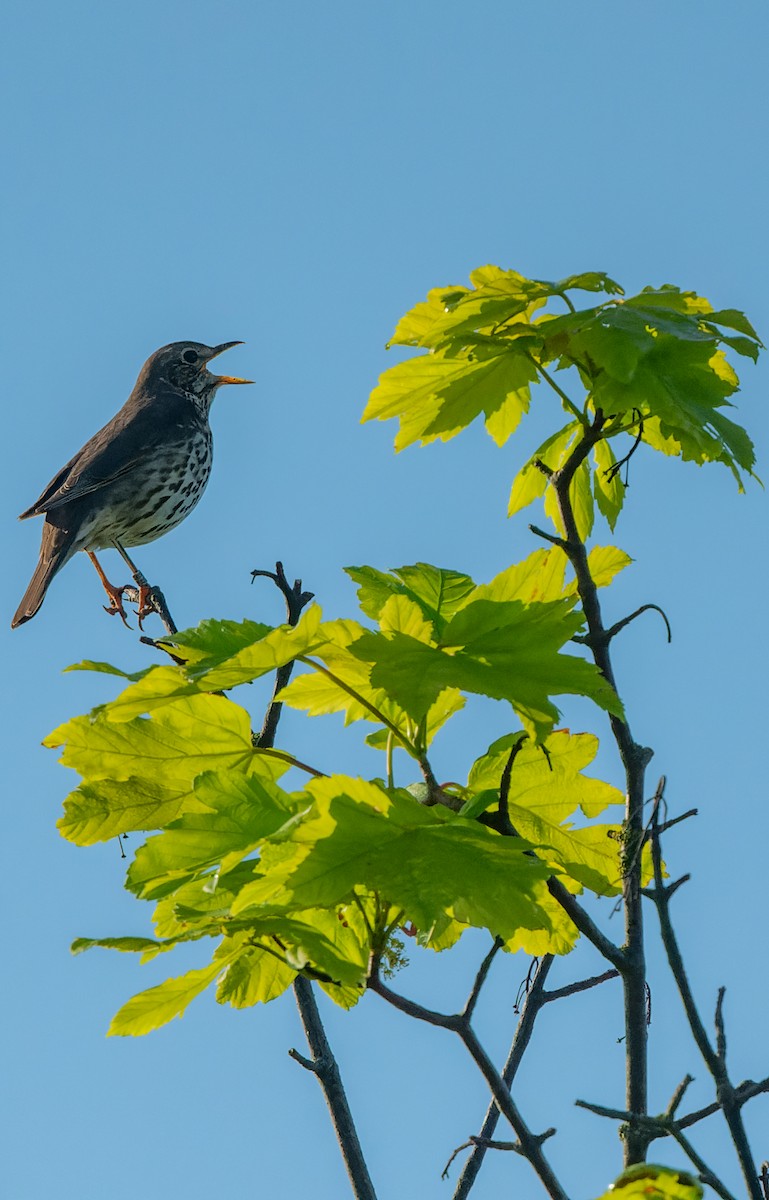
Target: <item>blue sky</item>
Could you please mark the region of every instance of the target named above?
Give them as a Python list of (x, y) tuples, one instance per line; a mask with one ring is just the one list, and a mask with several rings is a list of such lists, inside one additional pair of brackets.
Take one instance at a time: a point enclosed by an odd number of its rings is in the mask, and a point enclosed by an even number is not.
[[(147, 354), (172, 339), (244, 340), (225, 367), (257, 386), (220, 392), (213, 413), (217, 461), (206, 497), (182, 528), (136, 554), (145, 572), (163, 587), (180, 626), (211, 616), (281, 620), (278, 600), (248, 574), (280, 559), (316, 593), (327, 615), (352, 615), (355, 594), (341, 567), (365, 562), (384, 568), (423, 559), (486, 579), (535, 548), (524, 519), (504, 519), (511, 475), (559, 415), (544, 395), (519, 437), (501, 452), (479, 429), (448, 445), (392, 454), (393, 427), (358, 425), (369, 390), (391, 360), (384, 345), (399, 315), (435, 285), (465, 282), (471, 268), (490, 262), (545, 279), (603, 269), (632, 289), (668, 281), (699, 290), (720, 307), (740, 307), (767, 337), (766, 6), (758, 0), (615, 3), (266, 3), (138, 0), (129, 5), (15, 0), (5, 14), (2, 318), (6, 437), (2, 477), (5, 838), (6, 982), (1, 992), (3, 1192), (13, 1200), (208, 1197), (214, 1188), (331, 1200), (347, 1191), (318, 1087), (286, 1054), (304, 1043), (291, 999), (237, 1014), (205, 998), (167, 1029), (140, 1041), (103, 1038), (111, 1014), (132, 993), (200, 961), (194, 956), (146, 967), (110, 954), (68, 955), (74, 936), (146, 932), (150, 912), (125, 895), (116, 845), (81, 851), (61, 841), (54, 824), (73, 779), (38, 743), (54, 725), (114, 694), (106, 677), (60, 674), (66, 664), (91, 657), (134, 669), (150, 662), (148, 650), (101, 610), (102, 593), (85, 555), (66, 566), (36, 620), (13, 634), (6, 628), (35, 562), (40, 528), (14, 520), (64, 462), (124, 401)], [(613, 619), (650, 600), (666, 608), (675, 633), (667, 648), (653, 616), (635, 624), (617, 648), (617, 671), (636, 735), (656, 749), (652, 772), (666, 772), (671, 805), (702, 813), (668, 844), (672, 872), (694, 874), (676, 903), (692, 977), (709, 1018), (718, 986), (725, 982), (734, 1078), (767, 1074), (765, 879), (766, 811), (761, 732), (765, 710), (766, 495), (756, 485), (740, 497), (727, 473), (638, 456), (616, 542), (636, 559), (606, 604)], [(418, 1028), (371, 996), (350, 1016), (330, 1011), (329, 1023), (380, 1196), (449, 1197), (439, 1174), (452, 1149), (476, 1129), (486, 1103), (483, 1085), (445, 1033)], [(550, 1153), (581, 1195), (596, 1194), (618, 1169), (612, 1126), (571, 1108), (574, 1097), (621, 1102), (620, 998), (608, 988), (546, 1013), (521, 1080), (521, 1103), (532, 1127), (559, 1126)], [(706, 1074), (684, 1036), (660, 958), (652, 951), (652, 1109), (662, 1110), (683, 1073)], [(485, 946), (479, 937), (451, 957), (417, 956), (398, 986), (435, 1003), (458, 1004)], [(331, 769), (373, 773), (371, 758), (331, 720), (315, 731), (289, 715), (281, 739)], [(454, 779), (508, 725), (506, 714), (481, 707), (441, 749), (440, 776)], [(498, 967), (478, 1019), (494, 1055), (504, 1055), (514, 996), (528, 964), (511, 958)], [(757, 441), (760, 473), (767, 475), (766, 367), (743, 362), (738, 415)], [(501, 1155), (486, 1168), (473, 1195), (540, 1194), (525, 1165)], [(734, 1181), (724, 1139), (712, 1120), (698, 1138)], [(559, 983), (601, 968), (588, 950), (560, 964)], [(564, 708), (570, 726), (603, 728), (587, 708)], [(767, 1099), (748, 1110), (754, 1131), (767, 1127)], [(607, 745), (599, 769), (617, 783), (617, 765)]]

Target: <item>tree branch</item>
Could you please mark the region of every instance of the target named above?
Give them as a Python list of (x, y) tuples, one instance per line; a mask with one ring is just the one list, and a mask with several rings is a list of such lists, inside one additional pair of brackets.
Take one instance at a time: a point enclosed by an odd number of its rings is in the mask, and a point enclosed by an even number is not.
[(478, 971), (469, 997), (462, 1014), (466, 1023), (471, 1021), (481, 991), (486, 980), (494, 958), (504, 943), (502, 939), (498, 937), (494, 939), (492, 947), (484, 958)]
[(655, 886), (649, 892), (657, 910), (662, 941), (671, 971), (678, 989), (694, 1040), (715, 1083), (717, 1099), (730, 1133), (751, 1200), (762, 1200), (759, 1176), (750, 1148), (741, 1112), (742, 1103), (729, 1077), (726, 1064), (726, 1043), (723, 1020), (724, 987), (719, 990), (715, 1019), (716, 1033), (716, 1047), (711, 1043), (695, 1003), (670, 915), (670, 901), (675, 885), (664, 885), (659, 819), (662, 796), (659, 788), (651, 823), (651, 844)]
[(656, 1138), (670, 1136), (679, 1144), (696, 1168), (703, 1182), (710, 1186), (724, 1200), (736, 1200), (720, 1179), (704, 1161), (681, 1131), (681, 1122), (677, 1121), (668, 1113), (658, 1116), (643, 1115), (577, 1100), (576, 1105), (593, 1113), (610, 1119), (622, 1121), (626, 1131), (635, 1127), (648, 1143)]
[[(626, 718), (610, 715), (609, 720), (624, 768), (626, 780), (626, 801), (623, 854), (623, 894), (625, 918), (625, 945), (620, 953), (605, 939), (614, 954), (607, 959), (622, 973), (624, 994), (626, 1062), (626, 1104), (629, 1111), (641, 1114), (647, 1112), (647, 1001), (640, 866), (640, 848), (643, 840), (644, 778), (651, 751), (635, 742)], [(599, 408), (591, 424), (583, 428), (582, 436), (563, 466), (551, 475), (550, 484), (554, 490), (564, 533), (562, 548), (575, 574), (577, 588), (588, 629), (587, 641), (595, 663), (616, 692), (616, 682), (610, 655), (610, 640), (603, 622), (597, 587), (590, 571), (586, 546), (579, 533), (569, 490), (576, 472), (602, 437), (605, 419)], [(647, 1140), (637, 1127), (630, 1129), (625, 1145), (625, 1166), (644, 1160)], [(565, 909), (567, 899), (558, 897)], [(592, 941), (604, 952), (595, 936)]]
[(174, 634), (179, 631), (171, 615), (163, 593), (160, 589), (149, 585), (141, 572), (135, 571), (134, 575), (137, 585), (136, 587), (129, 585), (124, 588), (124, 597), (131, 603), (140, 604), (141, 589), (143, 589), (145, 603), (149, 603), (154, 611), (160, 618), (168, 634)]
[[(510, 1089), (532, 1035), (536, 1018), (543, 1005), (544, 984), (554, 962), (554, 955), (546, 955), (540, 960), (533, 980), (527, 992), (515, 1033), (501, 1076), (504, 1086)], [(468, 1158), (459, 1177), (452, 1200), (466, 1200), (481, 1168), (486, 1151), (496, 1129), (501, 1113), (496, 1101), (492, 1099), (487, 1110), (479, 1135), (465, 1144), (474, 1146), (473, 1152)], [(447, 1163), (445, 1175), (458, 1150)]]
[[(302, 591), (302, 581), (298, 578), (291, 587), (287, 580), (282, 563), (277, 561), (275, 573), (264, 570), (255, 570), (251, 572), (252, 582), (258, 577), (265, 577), (271, 579), (281, 592), (285, 600), (288, 624), (293, 627), (298, 623), (302, 610), (313, 598), (313, 593)], [(293, 669), (293, 661), (277, 670), (272, 699), (266, 713), (261, 732), (254, 740), (257, 747), (272, 748), (282, 710), (282, 703), (274, 699), (288, 683)]]
[[(356, 1200), (377, 1200), (341, 1078), (340, 1071), (325, 1032), (310, 981), (299, 974), (294, 982), (293, 989), (304, 1030), (312, 1055), (310, 1060), (292, 1049), (291, 1056), (305, 1068), (316, 1075), (323, 1091), (353, 1191)], [(267, 709), (261, 732), (253, 741), (262, 752), (290, 758), (273, 749), (283, 705), (274, 698), (288, 682), (293, 666), (292, 662), (277, 670), (272, 699)], [(281, 562), (277, 562), (275, 572), (254, 570), (251, 578), (266, 577), (273, 581), (285, 598), (288, 625), (296, 626), (303, 608), (313, 597), (312, 593), (303, 591), (301, 580), (289, 585)], [(322, 774), (291, 758), (292, 764), (317, 775)]]
[(376, 960), (373, 955), (367, 986), (405, 1014), (433, 1025), (450, 1030), (459, 1036), (468, 1052), (488, 1084), (497, 1105), (510, 1124), (521, 1146), (521, 1152), (536, 1172), (552, 1200), (569, 1200), (542, 1151), (542, 1143), (550, 1133), (535, 1135), (526, 1125), (508, 1089), (478, 1039), (464, 1014), (444, 1014), (427, 1008), (396, 993), (381, 981)]
[(290, 1052), (292, 1057), (317, 1077), (323, 1090), (350, 1181), (355, 1200), (376, 1200), (376, 1195), (363, 1154), (336, 1060), (328, 1042), (318, 1010), (311, 983), (299, 976), (294, 983), (294, 991), (303, 1026), (313, 1058), (307, 1059), (294, 1050)]

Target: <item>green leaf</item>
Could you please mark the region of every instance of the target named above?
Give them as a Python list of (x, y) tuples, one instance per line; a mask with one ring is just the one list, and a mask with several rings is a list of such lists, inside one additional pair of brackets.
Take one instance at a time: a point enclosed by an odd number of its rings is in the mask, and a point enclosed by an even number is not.
[(702, 1200), (704, 1189), (697, 1179), (690, 1173), (684, 1170), (651, 1163), (631, 1165), (598, 1200)]
[(545, 441), (535, 453), (514, 479), (508, 507), (508, 516), (512, 516), (535, 500), (544, 495), (548, 486), (548, 478), (535, 464), (539, 460), (553, 471), (560, 469), (582, 427), (579, 423), (572, 421)]
[(401, 567), (389, 574), (367, 566), (346, 568), (346, 573), (359, 585), (358, 596), (360, 608), (368, 616), (378, 621), (384, 606), (393, 594), (407, 596), (416, 602), (439, 633), (448, 618), (460, 608), (475, 586), (473, 580), (465, 574), (424, 563)]
[(706, 298), (698, 296), (694, 291), (683, 291), (675, 285), (665, 284), (658, 288), (647, 286), (636, 296), (629, 298), (626, 303), (635, 306), (657, 309), (657, 307), (698, 318), (701, 314), (712, 314), (712, 305)]
[(578, 289), (593, 292), (604, 292), (608, 294), (624, 294), (622, 286), (602, 272), (587, 272), (580, 274), (572, 275), (560, 281), (554, 285), (554, 290), (559, 293), (569, 290)]
[(70, 665), (64, 668), (64, 673), (79, 671), (85, 671), (108, 674), (132, 681), (136, 681), (142, 678), (152, 667), (147, 668), (131, 673), (122, 670), (108, 663), (90, 660), (84, 660), (78, 663)]
[(595, 470), (593, 479), (595, 498), (599, 510), (613, 531), (625, 498), (625, 487), (618, 471), (613, 470), (616, 464), (616, 459), (610, 444), (607, 440), (601, 440), (596, 443), (593, 452)]
[(608, 412), (617, 413), (636, 408), (644, 418), (644, 440), (654, 447), (700, 464), (710, 461), (723, 463), (730, 468), (741, 486), (740, 469), (752, 473), (755, 457), (752, 443), (743, 429), (718, 411), (737, 387), (737, 378), (720, 351), (714, 351), (712, 342), (683, 341), (659, 335), (639, 366), (631, 383), (625, 384), (603, 377), (596, 381), (595, 402)]
[(216, 998), (219, 1003), (228, 1003), (236, 1009), (250, 1007), (258, 1003), (266, 1003), (282, 995), (293, 984), (297, 973), (278, 957), (259, 948), (252, 948), (245, 951), (227, 966), (217, 985)]
[(402, 362), (383, 374), (365, 409), (363, 420), (399, 418), (400, 430), (395, 440), (395, 449), (400, 450), (416, 442), (426, 444), (437, 439), (447, 441), (483, 414), (487, 420), (498, 414), (492, 425), (495, 437), (508, 437), (530, 403), (529, 384), (536, 381), (536, 370), (525, 353), (502, 346), (472, 353), (461, 352), (453, 356), (435, 352)]
[[(588, 817), (594, 817), (611, 805), (623, 805), (623, 795), (616, 787), (582, 774), (583, 768), (592, 762), (598, 749), (598, 739), (588, 734), (571, 735), (567, 730), (552, 733), (542, 747), (524, 743), (516, 752), (510, 775), (507, 808), (510, 820), (517, 833), (534, 846), (539, 857), (558, 872), (565, 872), (571, 879), (601, 895), (614, 895), (621, 886), (617, 826), (591, 826), (574, 829), (567, 819), (578, 810)], [(462, 809), (465, 814), (489, 807), (491, 797), (497, 800), (502, 777), (513, 749), (521, 744), (521, 734), (510, 734), (493, 743), (485, 755), (474, 764), (468, 780), (468, 789), (477, 795)]]
[(561, 599), (563, 594), (566, 560), (559, 550), (535, 550), (523, 561), (512, 565), (500, 573), (487, 584), (479, 585), (472, 594), (472, 600), (488, 600), (498, 602), (520, 601), (529, 604)]
[(290, 908), (328, 906), (346, 901), (357, 887), (380, 892), (421, 929), (427, 929), (445, 913), (467, 925), (484, 927), (501, 936), (513, 936), (522, 928), (548, 933), (551, 923), (541, 907), (546, 869), (525, 853), (526, 844), (497, 836), (476, 823), (448, 818), (441, 807), (424, 808), (403, 792), (388, 793), (364, 781), (339, 776), (312, 781), (309, 790), (316, 800), (312, 813), (292, 830), (291, 842), (278, 848), (266, 847), (262, 859), (264, 878), (244, 888), (234, 909), (265, 902)]
[[(527, 324), (536, 310), (552, 292), (553, 285), (527, 279), (516, 272), (490, 265), (475, 269), (470, 276), (473, 288), (441, 289), (437, 303), (431, 308), (429, 325), (423, 329), (418, 344), (424, 347), (440, 347), (449, 341), (481, 331), (492, 331), (494, 327), (512, 320)], [(424, 308), (419, 312), (424, 318), (428, 315)]]
[(168, 788), (189, 789), (195, 776), (202, 771), (219, 767), (247, 766), (254, 757), (249, 716), (245, 710), (225, 697), (200, 695), (171, 702), (151, 717), (136, 718), (124, 723), (113, 723), (101, 709), (93, 716), (79, 716), (60, 726), (45, 739), (44, 744), (51, 748), (63, 746), (62, 764), (76, 769), (87, 780), (125, 781), (134, 778), (156, 781)]
[(157, 781), (139, 778), (130, 778), (126, 781), (104, 780), (83, 784), (64, 800), (64, 814), (56, 823), (65, 839), (81, 846), (93, 845), (128, 832), (161, 828), (177, 817), (182, 809), (202, 809), (191, 795), (190, 787), (167, 786)]
[[(296, 627), (284, 625), (274, 629), (246, 621), (239, 627), (231, 622), (205, 622), (199, 627), (182, 635), (180, 642), (165, 639), (164, 645), (186, 653), (193, 649), (193, 658), (184, 667), (164, 665), (155, 667), (103, 708), (108, 718), (116, 722), (126, 721), (182, 697), (202, 692), (226, 690), (277, 669), (316, 646), (322, 639), (317, 636), (322, 614), (317, 605), (312, 605), (302, 616)], [(245, 639), (252, 634), (257, 634), (257, 640), (250, 642)], [(235, 653), (225, 654), (236, 646)]]
[(204, 672), (230, 659), (241, 650), (259, 641), (272, 631), (272, 626), (245, 619), (241, 621), (206, 619), (197, 626), (176, 633), (157, 640), (156, 645), (175, 657), (183, 659), (185, 666)]
[(443, 647), (432, 647), (402, 634), (366, 634), (350, 647), (357, 657), (372, 663), (371, 682), (382, 689), (415, 721), (420, 721), (445, 686), (509, 701), (529, 732), (537, 739), (547, 735), (559, 714), (547, 697), (567, 693), (585, 694), (610, 712), (622, 712), (618, 699), (597, 668), (581, 659), (558, 652), (581, 626), (583, 617), (569, 612), (573, 599), (526, 606), (518, 601), (498, 603), (482, 599), (470, 602), (451, 619), (443, 633)]
[[(595, 546), (590, 551), (588, 555), (588, 567), (596, 587), (603, 587), (608, 586), (616, 575), (633, 561), (625, 552), (616, 547), (610, 546), (605, 547)], [(569, 593), (576, 593), (576, 581), (572, 581), (568, 586)]]
[[(371, 667), (352, 652), (355, 642), (368, 632), (354, 621), (338, 621), (324, 624), (322, 630), (327, 639), (317, 656), (332, 674), (333, 679), (321, 669), (321, 664), (315, 664), (316, 673), (298, 674), (279, 695), (280, 700), (292, 707), (304, 710), (313, 716), (343, 712), (346, 725), (358, 720), (381, 721), (395, 727), (407, 743), (412, 743), (416, 735), (416, 725), (404, 710), (382, 689), (371, 684)], [(425, 746), (453, 712), (461, 708), (464, 702), (456, 692), (439, 697), (428, 713), (425, 732)]]
[(707, 323), (733, 329), (754, 341), (759, 347), (763, 345), (756, 331), (744, 313), (734, 309), (726, 309), (717, 311), (709, 311), (707, 317)]
[(204, 968), (189, 971), (179, 977), (167, 979), (163, 983), (133, 997), (115, 1014), (108, 1031), (108, 1036), (139, 1036), (160, 1028), (177, 1016), (181, 1017), (191, 1001), (205, 990), (216, 978), (227, 964), (226, 960), (216, 960)]
[[(569, 494), (578, 534), (582, 541), (586, 541), (592, 531), (594, 519), (594, 506), (589, 467), (585, 460), (577, 467), (570, 485)], [(544, 510), (563, 538), (566, 536), (555, 491), (551, 487), (545, 494)]]
[(426, 620), (420, 607), (413, 601), (406, 596), (393, 595), (387, 601), (381, 611), (379, 620), (381, 629), (386, 632), (401, 632), (429, 644), (434, 640), (434, 633), (432, 623)]
[(420, 302), (399, 320), (395, 331), (388, 344), (388, 348), (393, 345), (423, 346), (428, 344), (431, 331), (447, 312), (447, 298), (456, 297), (467, 292), (467, 288), (460, 286), (435, 288), (429, 292), (426, 302)]
[[(578, 809), (587, 817), (596, 817), (609, 806), (623, 803), (623, 795), (618, 789), (604, 782), (581, 774), (594, 760), (599, 747), (598, 738), (588, 733), (572, 734), (567, 730), (559, 730), (550, 734), (542, 746), (526, 743), (516, 756), (511, 776), (509, 797), (518, 805), (547, 814), (551, 820), (562, 821)], [(496, 740), (470, 770), (468, 786), (473, 792), (491, 788), (498, 791), (502, 774), (511, 750), (521, 739), (521, 733), (513, 733)]]
[(88, 938), (80, 937), (72, 943), (70, 949), (73, 954), (78, 954), (92, 948), (99, 948), (114, 949), (122, 952), (143, 953), (156, 950), (163, 945), (155, 939), (135, 937)]
[(195, 798), (205, 807), (203, 811), (186, 811), (162, 833), (149, 838), (138, 850), (127, 876), (127, 887), (144, 899), (160, 896), (205, 868), (218, 864), (225, 873), (291, 820), (296, 807), (290, 796), (276, 785), (241, 772), (208, 771), (197, 777), (194, 786)]

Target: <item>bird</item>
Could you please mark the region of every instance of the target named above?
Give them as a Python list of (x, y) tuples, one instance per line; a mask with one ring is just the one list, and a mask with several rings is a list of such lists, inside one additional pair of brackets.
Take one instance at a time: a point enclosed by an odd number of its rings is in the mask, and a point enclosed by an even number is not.
[(127, 620), (122, 600), (125, 589), (110, 584), (94, 552), (110, 548), (117, 549), (140, 584), (139, 619), (147, 615), (151, 590), (125, 550), (153, 541), (178, 525), (196, 506), (209, 480), (212, 463), (212, 435), (208, 415), (218, 387), (227, 384), (248, 384), (252, 380), (210, 373), (207, 364), (240, 341), (227, 342), (212, 347), (192, 340), (164, 345), (145, 361), (130, 396), (115, 416), (78, 451), (50, 482), (35, 503), (19, 515), (21, 520), (40, 515), (45, 517), (38, 565), (10, 625), (15, 629), (38, 613), (52, 579), (78, 551), (85, 551), (93, 563), (111, 602), (105, 611)]

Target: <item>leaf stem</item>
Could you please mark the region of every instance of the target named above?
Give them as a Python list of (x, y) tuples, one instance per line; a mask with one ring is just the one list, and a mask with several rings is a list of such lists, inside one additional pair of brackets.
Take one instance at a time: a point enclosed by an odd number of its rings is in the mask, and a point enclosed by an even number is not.
[(353, 698), (391, 732), (413, 757), (420, 761), (420, 755), (415, 745), (399, 730), (395, 724), (352, 687), (339, 677), (323, 664), (308, 656), (298, 655), (297, 660), (326, 676), (337, 686)]

